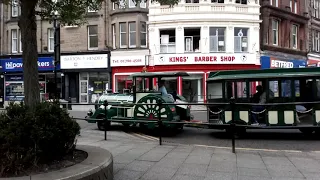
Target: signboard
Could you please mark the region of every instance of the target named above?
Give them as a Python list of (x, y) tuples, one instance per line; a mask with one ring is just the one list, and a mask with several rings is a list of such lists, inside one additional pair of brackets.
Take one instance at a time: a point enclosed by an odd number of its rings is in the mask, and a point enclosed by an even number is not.
[[(1, 65), (4, 72), (22, 72), (23, 70), (23, 63), (22, 58), (15, 58), (11, 59), (1, 59)], [(54, 69), (53, 58), (51, 57), (39, 57), (38, 60), (38, 70), (41, 71), (53, 71)], [(60, 68), (59, 64), (58, 66), (57, 64), (57, 70), (61, 69)]]
[(146, 60), (145, 56), (112, 56), (111, 59), (111, 67), (128, 66), (144, 66), (146, 64)]
[(307, 64), (306, 60), (279, 60), (279, 59), (268, 56), (261, 56), (261, 69), (280, 68), (303, 68), (307, 66)]
[(109, 57), (108, 59), (108, 54), (87, 54), (85, 55), (71, 55), (61, 56), (61, 69), (83, 69), (102, 68), (108, 68), (108, 63)]
[(308, 65), (308, 67), (320, 67), (320, 60), (316, 60), (308, 59), (307, 63)]
[(154, 58), (154, 64), (157, 65), (171, 65), (202, 64), (256, 64), (256, 55), (254, 54), (240, 53), (227, 54), (223, 53), (216, 54), (218, 53), (212, 53), (208, 54), (171, 54), (155, 55)]

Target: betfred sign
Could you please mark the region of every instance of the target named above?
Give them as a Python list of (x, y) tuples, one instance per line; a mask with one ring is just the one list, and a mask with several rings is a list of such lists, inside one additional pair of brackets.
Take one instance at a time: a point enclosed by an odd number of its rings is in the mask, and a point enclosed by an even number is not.
[(148, 65), (146, 61), (146, 57), (144, 56), (111, 56), (111, 67), (128, 66), (141, 66)]
[(178, 55), (180, 54), (176, 54), (172, 55), (155, 55), (155, 65), (173, 65), (194, 64), (255, 64), (256, 60), (255, 55), (251, 54), (184, 54)]

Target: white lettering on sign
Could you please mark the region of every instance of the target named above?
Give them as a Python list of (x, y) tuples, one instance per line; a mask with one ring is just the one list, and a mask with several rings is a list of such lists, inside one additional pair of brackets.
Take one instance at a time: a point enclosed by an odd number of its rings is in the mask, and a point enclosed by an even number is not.
[(144, 66), (146, 62), (145, 61), (145, 56), (111, 56), (111, 65), (112, 67), (123, 66)]
[(294, 66), (293, 62), (284, 61), (276, 60), (271, 60), (271, 62), (270, 67), (281, 68), (293, 68)]
[(176, 55), (178, 54), (170, 55), (155, 55), (155, 65), (169, 65), (188, 64), (256, 64), (256, 58), (254, 54), (231, 54), (233, 55), (225, 54), (217, 54), (211, 53), (213, 54), (190, 54)]
[(97, 54), (91, 55), (85, 54), (87, 55), (73, 55), (61, 56), (61, 69), (74, 69), (93, 68), (107, 68), (108, 66), (109, 57), (108, 54)]
[[(23, 63), (22, 63), (6, 62), (5, 64), (5, 68), (8, 69), (22, 68), (23, 67)], [(50, 63), (48, 62), (39, 62), (38, 60), (37, 64), (38, 62), (38, 67), (49, 67), (50, 65)]]

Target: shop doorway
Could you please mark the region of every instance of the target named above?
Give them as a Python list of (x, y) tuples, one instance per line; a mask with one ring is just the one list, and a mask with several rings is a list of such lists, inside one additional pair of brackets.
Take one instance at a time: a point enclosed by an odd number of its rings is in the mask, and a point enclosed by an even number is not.
[(191, 74), (190, 76), (186, 77), (182, 77), (182, 95), (190, 102), (195, 102), (193, 103), (199, 102), (203, 102), (203, 74)]

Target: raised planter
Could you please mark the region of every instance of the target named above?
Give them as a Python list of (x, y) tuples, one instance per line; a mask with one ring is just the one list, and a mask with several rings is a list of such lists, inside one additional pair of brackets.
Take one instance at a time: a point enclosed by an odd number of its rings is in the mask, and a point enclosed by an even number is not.
[(31, 176), (27, 176), (12, 178), (0, 178), (0, 180), (58, 180), (113, 180), (113, 159), (112, 154), (108, 151), (104, 149), (98, 147), (92, 146), (77, 145), (77, 149), (84, 151), (88, 153), (88, 157), (82, 162), (74, 165), (67, 168), (61, 169), (57, 171), (53, 171), (48, 173), (39, 174)]

